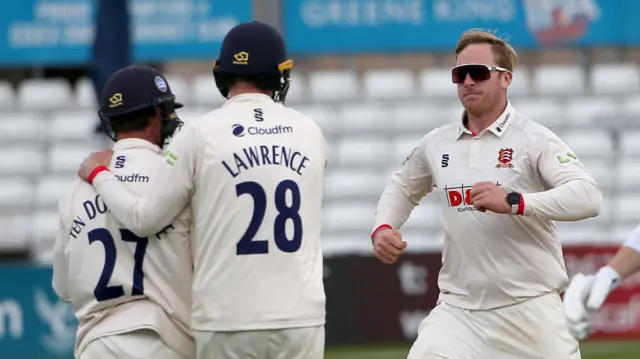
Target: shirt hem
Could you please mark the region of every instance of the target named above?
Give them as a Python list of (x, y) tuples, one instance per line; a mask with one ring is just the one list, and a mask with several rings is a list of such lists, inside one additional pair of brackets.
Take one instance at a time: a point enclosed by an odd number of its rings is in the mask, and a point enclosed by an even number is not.
[(512, 300), (508, 301), (501, 301), (494, 305), (480, 305), (468, 302), (468, 301), (458, 299), (454, 296), (447, 294), (440, 293), (438, 299), (438, 303), (443, 302), (450, 306), (466, 310), (473, 311), (486, 311), (504, 308), (520, 304), (529, 300), (545, 296), (551, 294), (555, 293), (559, 294), (560, 291), (555, 290), (553, 291), (545, 292), (530, 296), (526, 297), (513, 298)]
[(267, 330), (290, 329), (312, 327), (325, 325), (327, 320), (323, 319), (317, 319), (304, 321), (286, 322), (271, 322), (247, 324), (235, 325), (216, 325), (212, 326), (204, 325), (199, 325), (195, 324), (191, 326), (194, 331), (217, 332), (246, 331), (263, 330)]

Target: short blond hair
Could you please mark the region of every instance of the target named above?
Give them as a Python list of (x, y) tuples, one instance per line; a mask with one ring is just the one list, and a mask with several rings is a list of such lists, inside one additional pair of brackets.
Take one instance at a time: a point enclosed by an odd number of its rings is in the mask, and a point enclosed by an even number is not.
[(488, 31), (481, 29), (471, 29), (464, 32), (458, 40), (455, 51), (456, 58), (467, 46), (475, 44), (486, 44), (491, 45), (495, 60), (498, 65), (511, 71), (513, 71), (517, 64), (518, 60), (516, 52), (505, 40), (495, 35), (495, 31)]

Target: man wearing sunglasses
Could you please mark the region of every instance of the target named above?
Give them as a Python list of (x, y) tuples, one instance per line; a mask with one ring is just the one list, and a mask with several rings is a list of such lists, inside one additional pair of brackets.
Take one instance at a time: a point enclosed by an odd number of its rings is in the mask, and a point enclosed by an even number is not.
[(452, 82), (457, 86), (459, 98), (465, 109), (461, 119), (429, 132), (412, 151), (383, 193), (378, 205), (376, 223), (372, 236), (375, 254), (384, 263), (394, 263), (407, 245), (398, 230), (424, 196), (432, 191), (445, 198), (442, 202), (445, 233), (442, 268), (439, 274), (440, 297), (437, 305), (420, 325), (418, 337), (409, 354), (409, 359), (444, 358), (451, 359), (474, 358), (540, 358), (571, 359), (580, 358), (578, 344), (568, 331), (563, 314), (560, 296), (568, 281), (560, 242), (556, 235), (553, 221), (577, 221), (599, 215), (602, 199), (601, 190), (570, 148), (552, 132), (518, 112), (506, 98), (517, 60), (516, 52), (506, 42), (490, 33), (472, 30), (463, 34), (456, 47), (456, 65), (452, 70)]

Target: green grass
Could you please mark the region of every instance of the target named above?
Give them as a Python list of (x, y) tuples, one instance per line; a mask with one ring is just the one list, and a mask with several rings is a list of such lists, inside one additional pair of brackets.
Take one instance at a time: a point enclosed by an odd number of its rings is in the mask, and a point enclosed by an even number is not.
[[(406, 359), (410, 345), (397, 345), (393, 346), (385, 345), (369, 345), (365, 346), (331, 347), (326, 349), (325, 359)], [(640, 359), (640, 341), (631, 341), (629, 342), (604, 342), (586, 343), (581, 346), (582, 359)]]
[[(410, 346), (402, 345), (397, 346), (376, 346), (354, 347), (338, 347), (328, 348), (326, 351), (325, 359), (405, 359)], [(604, 342), (586, 343), (581, 346), (582, 359), (640, 359), (640, 341), (632, 342)]]

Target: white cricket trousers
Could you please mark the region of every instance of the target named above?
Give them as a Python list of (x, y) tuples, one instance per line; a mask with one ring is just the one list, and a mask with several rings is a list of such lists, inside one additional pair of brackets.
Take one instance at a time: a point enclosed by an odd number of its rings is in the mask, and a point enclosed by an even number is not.
[(136, 331), (120, 334), (101, 337), (90, 342), (82, 353), (79, 359), (193, 359), (183, 357), (165, 344), (156, 332), (151, 330), (136, 330)]
[(199, 331), (194, 332), (197, 348), (197, 359), (324, 359), (325, 331), (324, 326), (313, 327), (270, 330), (223, 332)]
[(466, 310), (440, 302), (420, 324), (417, 338), (409, 352), (408, 359), (581, 359), (578, 342), (569, 334), (566, 325), (560, 296), (555, 293), (531, 299), (512, 306), (483, 311)]

